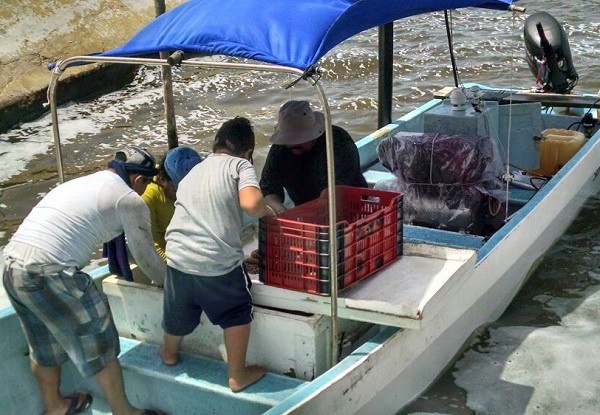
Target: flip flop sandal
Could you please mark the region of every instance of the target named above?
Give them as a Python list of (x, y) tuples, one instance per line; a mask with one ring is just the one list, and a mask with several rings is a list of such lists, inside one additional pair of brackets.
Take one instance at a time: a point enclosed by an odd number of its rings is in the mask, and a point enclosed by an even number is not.
[[(80, 413), (88, 409), (91, 405), (94, 397), (90, 394), (85, 392), (79, 392), (69, 396), (65, 398), (70, 400), (71, 402), (67, 411), (64, 415), (72, 415)], [(84, 397), (80, 402), (80, 398), (83, 393)]]

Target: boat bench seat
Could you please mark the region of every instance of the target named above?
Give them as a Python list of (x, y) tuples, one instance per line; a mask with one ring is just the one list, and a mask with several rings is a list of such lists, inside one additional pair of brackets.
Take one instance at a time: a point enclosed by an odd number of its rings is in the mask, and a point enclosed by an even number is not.
[[(159, 408), (170, 413), (219, 414), (257, 414), (262, 413), (274, 406), (294, 392), (306, 382), (296, 379), (270, 373), (258, 382), (239, 393), (233, 393), (228, 386), (227, 366), (224, 362), (185, 354), (181, 355), (181, 361), (175, 366), (164, 365), (158, 356), (158, 346), (120, 337), (121, 353), (119, 357), (128, 391), (135, 391), (136, 400), (147, 402), (156, 401), (156, 397), (160, 396)], [(202, 407), (198, 408), (198, 402), (202, 402)]]

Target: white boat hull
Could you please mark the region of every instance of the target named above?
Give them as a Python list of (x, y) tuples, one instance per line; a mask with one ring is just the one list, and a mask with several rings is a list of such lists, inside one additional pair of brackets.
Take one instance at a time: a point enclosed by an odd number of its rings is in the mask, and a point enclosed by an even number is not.
[(523, 216), (522, 220), (516, 217), (490, 239), (491, 250), (482, 249), (473, 272), (445, 296), (444, 307), (431, 318), (425, 313), (420, 330), (399, 330), (367, 353), (361, 348), (349, 358), (355, 361), (342, 369), (337, 366), (323, 376), (323, 383), (311, 386), (312, 391), (300, 391), (266, 414), (313, 414), (322, 413), (393, 414), (419, 396), (439, 375), (442, 369), (450, 364), (476, 330), (500, 317), (544, 254), (563, 233), (577, 215), (586, 199), (600, 190), (600, 140), (588, 143), (589, 149), (569, 162), (565, 169), (533, 198), (540, 201), (522, 208), (517, 214)]
[[(405, 256), (376, 275), (341, 293), (338, 303), (342, 329), (361, 333), (353, 341), (360, 346), (331, 369), (326, 370), (326, 358), (330, 352), (329, 298), (259, 285), (252, 289), (258, 306), (278, 308), (260, 310), (248, 357), (267, 366), (273, 372), (246, 393), (233, 394), (223, 385), (227, 368), (219, 359), (220, 331), (205, 322), (189, 340), (198, 342), (185, 345), (184, 351), (210, 358), (194, 360), (191, 356), (174, 370), (159, 363), (154, 346), (135, 342), (132, 338), (157, 345), (161, 342), (161, 291), (146, 285), (142, 294), (134, 284), (119, 282), (106, 289), (125, 348), (121, 358), (130, 395), (171, 412), (200, 413), (333, 414), (393, 414), (419, 396), (456, 357), (477, 330), (501, 316), (544, 254), (574, 220), (588, 196), (600, 191), (600, 135), (598, 131), (574, 158), (501, 228), (486, 241), (479, 237), (453, 234), (465, 245), (453, 246), (430, 235), (431, 241), (406, 241)], [(14, 335), (2, 339), (0, 347), (4, 352), (3, 371), (13, 373), (18, 382), (3, 378), (0, 390), (0, 401), (9, 405), (8, 413), (33, 413), (42, 411), (39, 397), (25, 401), (22, 394), (35, 386), (29, 372), (26, 345), (12, 310), (0, 311), (0, 326)], [(360, 149), (373, 161), (375, 140), (400, 128), (419, 130), (423, 112), (440, 103), (433, 101), (371, 136), (373, 141)], [(65, 384), (70, 388), (85, 386), (99, 396), (99, 389), (76, 374), (72, 366), (65, 367)], [(19, 388), (20, 396), (12, 393), (12, 386), (23, 381), (30, 388)], [(372, 290), (373, 283), (391, 291), (389, 298), (400, 302), (387, 301), (385, 290)], [(392, 285), (389, 273), (395, 273), (404, 285)], [(414, 296), (395, 292), (399, 287), (412, 288)], [(204, 379), (206, 366), (214, 369), (215, 378)], [(148, 389), (148, 384), (166, 394), (169, 398), (162, 398)], [(415, 266), (427, 262), (418, 279)], [(94, 409), (95, 413), (107, 413), (101, 402)], [(382, 292), (371, 298), (360, 297), (367, 292)], [(376, 325), (364, 331), (362, 321)], [(295, 375), (298, 379), (283, 378), (282, 373)]]

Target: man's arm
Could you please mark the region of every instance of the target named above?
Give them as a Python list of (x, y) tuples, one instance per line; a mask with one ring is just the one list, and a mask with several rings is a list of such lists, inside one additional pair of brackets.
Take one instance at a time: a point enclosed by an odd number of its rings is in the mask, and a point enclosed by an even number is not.
[(164, 280), (166, 273), (166, 266), (164, 262), (157, 253), (155, 249), (151, 231), (150, 217), (148, 208), (141, 198), (132, 192), (122, 198), (117, 205), (118, 212), (126, 237), (129, 249), (142, 272), (155, 284), (161, 286), (164, 284)]
[(260, 218), (264, 216), (274, 216), (276, 213), (274, 209), (269, 205), (268, 205), (259, 188), (252, 186), (246, 186), (239, 191), (239, 202), (242, 209), (251, 216), (255, 218)]
[(282, 213), (288, 209), (284, 206), (284, 205), (278, 195), (272, 194), (271, 194), (264, 197), (267, 205), (272, 208), (275, 213), (278, 214)]

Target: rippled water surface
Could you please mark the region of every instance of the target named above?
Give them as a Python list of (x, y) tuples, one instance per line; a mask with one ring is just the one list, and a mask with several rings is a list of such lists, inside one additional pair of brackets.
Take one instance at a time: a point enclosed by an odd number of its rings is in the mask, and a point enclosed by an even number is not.
[[(465, 353), (428, 392), (401, 413), (494, 414), (600, 414), (600, 347), (600, 296), (597, 289), (600, 278), (600, 198), (594, 197), (588, 204), (568, 233), (558, 242), (501, 319), (475, 339)], [(201, 151), (209, 151), (214, 133), (223, 121), (235, 115), (247, 116), (254, 121), (258, 139), (255, 163), (261, 169), (268, 149), (267, 138), (273, 130), (279, 106), (288, 99), (308, 99), (317, 104), (311, 87), (304, 83), (290, 90), (281, 89), (281, 85), (293, 79), (287, 76), (244, 72), (179, 69), (174, 72), (177, 122), (180, 143), (190, 145)], [(162, 88), (156, 69), (143, 69), (129, 87), (89, 102), (74, 103), (59, 109), (67, 175), (83, 174), (102, 168), (115, 149), (125, 143), (145, 145), (159, 155), (166, 151), (165, 127), (162, 112)], [(453, 12), (455, 52), (462, 82), (478, 82), (499, 87), (530, 88), (535, 81), (525, 62), (522, 31), (525, 16), (479, 10)], [(4, 244), (37, 200), (57, 183), (50, 120), (48, 116), (0, 135), (0, 246)], [(395, 24), (393, 117), (398, 117), (432, 98), (432, 92), (453, 84), (442, 13), (407, 19)], [(334, 123), (343, 126), (358, 140), (376, 128), (377, 70), (377, 31), (367, 31), (331, 51), (322, 61), (324, 90), (330, 101)], [(587, 2), (583, 8), (565, 0), (520, 2), (529, 12), (548, 11), (564, 24), (580, 80), (575, 92), (597, 93), (600, 88), (600, 1)]]

